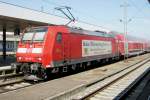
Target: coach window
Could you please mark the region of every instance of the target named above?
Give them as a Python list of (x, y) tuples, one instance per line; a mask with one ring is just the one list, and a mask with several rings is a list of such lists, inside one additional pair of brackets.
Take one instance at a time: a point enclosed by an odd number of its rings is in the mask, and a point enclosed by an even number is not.
[(57, 34), (57, 38), (56, 39), (58, 43), (61, 43), (62, 39), (62, 33), (58, 32)]

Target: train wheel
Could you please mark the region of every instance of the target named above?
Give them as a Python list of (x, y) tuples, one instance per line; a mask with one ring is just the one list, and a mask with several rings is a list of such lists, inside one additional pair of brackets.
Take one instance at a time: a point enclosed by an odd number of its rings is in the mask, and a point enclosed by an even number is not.
[(25, 75), (28, 75), (30, 72), (30, 68), (28, 64), (27, 63), (23, 63), (25, 64), (22, 64), (21, 69), (20, 67), (21, 72)]
[(13, 69), (17, 69), (14, 71), (18, 74), (20, 71), (20, 67), (22, 66), (18, 63), (12, 63), (11, 66)]
[(51, 73), (58, 73), (59, 71), (59, 67), (55, 67), (57, 68), (53, 68), (51, 71)]
[(41, 70), (40, 76), (41, 75), (40, 77), (45, 80), (47, 80), (48, 79), (47, 70), (43, 68)]
[(75, 65), (77, 64), (73, 64), (71, 67), (71, 69), (75, 71), (77, 66)]
[(85, 70), (87, 66), (87, 63), (82, 63), (82, 69), (80, 70)]

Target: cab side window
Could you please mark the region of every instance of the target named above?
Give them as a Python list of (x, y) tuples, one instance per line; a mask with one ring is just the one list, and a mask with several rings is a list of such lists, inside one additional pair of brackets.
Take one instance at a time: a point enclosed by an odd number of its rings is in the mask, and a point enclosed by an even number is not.
[(62, 39), (62, 34), (63, 33), (59, 32), (58, 31), (56, 39), (57, 43), (61, 43)]

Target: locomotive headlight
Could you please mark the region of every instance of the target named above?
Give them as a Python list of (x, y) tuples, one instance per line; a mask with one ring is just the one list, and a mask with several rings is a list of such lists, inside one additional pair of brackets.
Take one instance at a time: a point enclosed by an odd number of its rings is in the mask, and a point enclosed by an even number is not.
[(41, 59), (43, 58), (38, 58), (39, 61), (43, 60)]
[(42, 61), (42, 58), (40, 57), (36, 57), (35, 60)]
[(23, 57), (18, 57), (19, 60), (23, 59), (21, 58)]
[(46, 65), (46, 69), (47, 68), (51, 67), (51, 65)]

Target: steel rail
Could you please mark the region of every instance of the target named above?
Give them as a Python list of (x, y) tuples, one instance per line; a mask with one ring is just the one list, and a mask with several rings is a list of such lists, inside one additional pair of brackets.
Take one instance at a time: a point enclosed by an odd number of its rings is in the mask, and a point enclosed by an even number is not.
[[(93, 92), (89, 91), (89, 93), (84, 93), (85, 90), (90, 87), (94, 85), (102, 82), (107, 79), (116, 75), (118, 76), (118, 74), (125, 71), (127, 74), (126, 70), (127, 70), (133, 66), (137, 66), (138, 67), (145, 63), (149, 61), (150, 59), (148, 59), (150, 57), (145, 58), (147, 59), (142, 60), (141, 60), (138, 62), (128, 66), (128, 67), (125, 68), (119, 71), (104, 77), (97, 80), (93, 82), (86, 84), (81, 85), (76, 87), (72, 89), (56, 95), (52, 97), (47, 98), (44, 100), (60, 100), (58, 99), (65, 100), (72, 100), (70, 99), (81, 100), (85, 98), (83, 97), (86, 97), (91, 93)], [(102, 88), (109, 83), (111, 82), (106, 82), (108, 83), (104, 83), (102, 86), (101, 84), (99, 88)], [(95, 88), (95, 91), (99, 90)]]
[[(127, 72), (121, 75), (115, 79), (113, 79), (109, 82), (103, 86), (99, 88), (94, 89), (96, 90), (88, 89), (88, 90), (92, 91), (90, 92), (86, 94), (87, 93), (83, 93), (87, 95), (84, 95), (73, 98), (75, 100), (92, 100), (107, 99), (111, 99), (120, 100), (123, 96), (124, 95), (127, 93), (127, 89), (126, 91), (127, 88), (129, 92), (129, 86), (131, 89), (131, 86), (130, 85), (132, 84), (133, 87), (133, 83), (135, 80), (132, 81), (132, 82), (130, 81), (132, 80), (123, 80), (123, 78), (128, 77), (128, 79), (131, 79), (129, 78), (134, 76), (132, 76), (129, 74), (133, 74), (132, 73), (140, 68), (142, 67), (140, 66), (147, 64), (145, 63), (149, 62), (150, 59), (149, 59), (145, 61), (139, 65)], [(141, 76), (141, 73), (136, 73), (135, 75), (139, 74), (137, 75)], [(142, 75), (144, 73), (145, 75), (145, 71), (143, 72), (142, 71)], [(146, 73), (149, 69), (149, 67), (146, 71)], [(122, 79), (122, 83), (121, 85), (120, 79), (121, 81)], [(117, 82), (120, 83), (120, 84), (117, 84)], [(137, 79), (135, 78), (136, 76), (133, 78)], [(131, 82), (131, 84), (129, 84), (130, 82)], [(131, 76), (127, 76), (129, 75), (130, 75)], [(120, 86), (122, 85), (122, 87)], [(125, 86), (126, 84), (126, 88)], [(91, 86), (90, 88), (92, 88)], [(116, 90), (118, 91), (115, 91)], [(115, 95), (116, 94), (118, 95)]]

